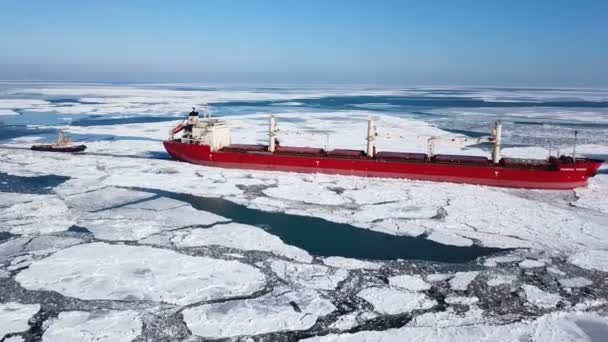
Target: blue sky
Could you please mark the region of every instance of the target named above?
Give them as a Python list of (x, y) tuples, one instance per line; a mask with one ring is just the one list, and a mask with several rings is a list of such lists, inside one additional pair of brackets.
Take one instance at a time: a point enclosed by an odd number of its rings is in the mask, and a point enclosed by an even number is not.
[(608, 86), (608, 1), (520, 0), (469, 1), (459, 0), (432, 1), (282, 0), (134, 1), (0, 0), (0, 79), (28, 79), (49, 80), (287, 84), (453, 85)]

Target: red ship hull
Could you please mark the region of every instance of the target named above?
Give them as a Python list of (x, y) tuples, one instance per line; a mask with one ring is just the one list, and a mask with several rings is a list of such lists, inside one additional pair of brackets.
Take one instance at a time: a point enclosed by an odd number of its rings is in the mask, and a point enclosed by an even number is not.
[(360, 158), (339, 158), (322, 155), (304, 155), (271, 153), (264, 151), (218, 151), (212, 152), (209, 146), (203, 145), (186, 144), (179, 141), (165, 141), (164, 146), (173, 159), (191, 163), (215, 167), (311, 173), (318, 173), (390, 178), (459, 183), (515, 188), (566, 190), (586, 186), (589, 178), (596, 174), (603, 161), (590, 159), (577, 159), (577, 163), (557, 163), (548, 167), (518, 167), (490, 164), (481, 165), (452, 162), (416, 161), (395, 161), (364, 157)]

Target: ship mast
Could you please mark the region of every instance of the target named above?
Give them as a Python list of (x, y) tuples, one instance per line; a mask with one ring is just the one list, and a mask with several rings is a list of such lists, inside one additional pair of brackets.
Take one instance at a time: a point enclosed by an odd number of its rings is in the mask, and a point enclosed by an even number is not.
[(493, 137), (493, 141), (492, 160), (494, 164), (498, 164), (500, 162), (501, 156), (501, 150), (502, 122), (499, 120), (495, 122), (495, 126), (492, 133)]
[(274, 152), (275, 150), (276, 138), (276, 134), (277, 130), (276, 127), (276, 123), (274, 115), (271, 114), (269, 118), (269, 133), (268, 131), (269, 138), (268, 151), (270, 152)]
[(368, 122), (367, 137), (366, 136), (367, 144), (367, 149), (366, 153), (368, 157), (373, 158), (375, 153), (374, 152), (375, 129), (374, 121), (371, 117), (368, 118)]

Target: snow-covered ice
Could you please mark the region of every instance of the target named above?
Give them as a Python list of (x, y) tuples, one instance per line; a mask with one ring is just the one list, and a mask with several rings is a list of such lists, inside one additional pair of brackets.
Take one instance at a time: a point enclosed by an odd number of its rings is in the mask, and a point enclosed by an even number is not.
[(525, 292), (528, 301), (533, 304), (539, 307), (544, 308), (548, 308), (555, 307), (561, 300), (562, 302), (562, 297), (556, 294), (550, 293), (542, 290), (535, 286), (531, 285), (524, 285), (522, 287)]
[(357, 295), (372, 304), (375, 311), (384, 314), (396, 314), (409, 312), (413, 310), (428, 309), (436, 305), (435, 301), (429, 298), (424, 294), (417, 292), (399, 290), (399, 289), (380, 287), (382, 288), (370, 287), (359, 292)]
[(103, 311), (89, 312), (75, 311), (61, 312), (56, 319), (51, 319), (49, 327), (43, 332), (42, 341), (47, 342), (86, 342), (90, 341), (111, 342), (125, 342), (132, 341), (141, 334), (142, 327), (142, 323), (136, 311), (129, 310), (125, 311)]
[(419, 291), (426, 290), (430, 289), (431, 285), (426, 282), (418, 275), (409, 275), (405, 274), (405, 275), (394, 276), (389, 278), (389, 282), (390, 286), (400, 288), (411, 291)]
[(315, 289), (332, 290), (337, 286), (339, 282), (345, 280), (349, 273), (346, 270), (327, 267), (322, 265), (312, 264), (302, 264), (289, 262), (281, 260), (275, 260), (270, 263), (270, 267), (277, 276), (287, 281), (297, 284), (301, 286)]
[(608, 259), (608, 250), (594, 250), (592, 249), (579, 252), (570, 256), (569, 258), (569, 262), (581, 267), (589, 269), (594, 269), (599, 270), (604, 272), (608, 272), (608, 262), (606, 262)]
[(4, 193), (0, 192), (0, 205), (6, 205), (0, 212), (0, 221), (2, 224), (0, 231), (4, 230), (13, 234), (41, 234), (50, 233), (67, 230), (76, 223), (69, 209), (61, 199), (54, 195), (24, 195), (16, 193)]
[(66, 248), (48, 257), (35, 262), (28, 268), (17, 275), (16, 279), (24, 288), (36, 290), (53, 290), (68, 296), (85, 299), (145, 300), (166, 302), (183, 305), (208, 300), (250, 294), (264, 286), (265, 277), (259, 270), (236, 261), (219, 260), (206, 257), (193, 257), (167, 250), (143, 246), (139, 247), (101, 243), (92, 243)]
[(323, 259), (324, 264), (330, 266), (338, 268), (351, 269), (378, 269), (382, 267), (382, 264), (374, 262), (367, 261), (355, 259), (341, 257), (337, 257), (327, 257)]
[(459, 272), (455, 273), (453, 278), (451, 278), (449, 282), (452, 289), (462, 291), (466, 290), (469, 285), (477, 276), (480, 273), (476, 271), (471, 271), (469, 272)]
[(194, 229), (187, 231), (176, 232), (171, 240), (177, 247), (189, 247), (207, 245), (217, 245), (246, 250), (255, 250), (271, 252), (293, 259), (304, 262), (309, 262), (313, 259), (306, 251), (283, 243), (278, 237), (272, 235), (257, 227), (234, 223), (228, 223), (206, 228)]
[(295, 330), (304, 330), (311, 327), (316, 321), (318, 317), (328, 314), (335, 309), (331, 302), (311, 290), (292, 290), (288, 288), (277, 287), (270, 293), (261, 297), (235, 302), (203, 305), (186, 309), (183, 313), (185, 321), (191, 331), (196, 335), (208, 338), (223, 338), (244, 335), (254, 335), (278, 331)]
[(29, 328), (28, 320), (38, 312), (40, 308), (40, 304), (22, 304), (15, 302), (8, 302), (6, 303), (0, 303), (0, 338), (1, 340), (6, 334), (27, 331)]

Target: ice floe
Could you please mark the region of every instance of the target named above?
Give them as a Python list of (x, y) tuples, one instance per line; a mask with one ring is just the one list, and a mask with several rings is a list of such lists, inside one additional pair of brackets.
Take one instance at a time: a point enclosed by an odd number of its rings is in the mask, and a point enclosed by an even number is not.
[(275, 260), (270, 263), (270, 267), (275, 274), (282, 279), (301, 286), (314, 289), (329, 290), (335, 289), (339, 282), (343, 281), (348, 276), (348, 272), (346, 270), (327, 267), (322, 265), (312, 264), (302, 264), (289, 262), (282, 260)]
[(40, 304), (23, 304), (15, 302), (8, 302), (6, 303), (0, 303), (0, 340), (7, 334), (21, 332), (28, 330), (30, 327), (27, 321), (38, 312), (40, 308)]
[(452, 277), (449, 282), (451, 289), (458, 290), (462, 291), (466, 290), (469, 285), (477, 276), (480, 273), (476, 271), (472, 271), (468, 272), (455, 272), (453, 279)]
[(351, 269), (378, 269), (382, 267), (382, 264), (374, 262), (368, 261), (349, 258), (339, 257), (327, 257), (323, 259), (324, 264), (330, 266), (338, 268)]
[(591, 249), (574, 254), (569, 257), (568, 261), (574, 264), (583, 268), (601, 270), (599, 271), (608, 272), (608, 262), (605, 261), (608, 260), (608, 250), (595, 250)]
[(558, 280), (558, 281), (562, 287), (572, 288), (583, 287), (589, 286), (593, 284), (593, 281), (587, 278), (581, 277), (574, 277), (570, 278), (563, 278)]
[(550, 308), (555, 307), (561, 300), (562, 302), (562, 297), (556, 294), (550, 293), (542, 290), (535, 286), (526, 284), (526, 285), (521, 286), (525, 292), (528, 301), (534, 305), (543, 308)]
[(393, 288), (377, 287), (371, 287), (362, 290), (357, 295), (372, 304), (375, 311), (384, 314), (397, 314), (409, 312), (413, 310), (428, 309), (436, 305), (435, 301), (429, 298), (423, 293), (409, 291), (405, 291)]
[(129, 310), (125, 311), (101, 311), (89, 312), (75, 311), (61, 312), (57, 318), (51, 319), (49, 327), (43, 332), (42, 341), (47, 342), (85, 342), (92, 341), (111, 342), (132, 341), (141, 334), (142, 327), (142, 323), (136, 311)]
[(389, 282), (390, 286), (399, 288), (411, 291), (419, 291), (426, 290), (430, 289), (431, 285), (426, 282), (418, 275), (409, 275), (405, 274), (405, 275), (394, 276), (389, 278)]
[(524, 268), (531, 268), (544, 267), (545, 265), (545, 263), (543, 261), (528, 259), (525, 260), (519, 263), (519, 267)]
[(245, 250), (256, 250), (275, 253), (289, 258), (304, 262), (309, 262), (313, 259), (306, 251), (283, 243), (279, 238), (257, 227), (235, 223), (230, 223), (213, 226), (209, 228), (192, 229), (192, 230), (176, 232), (170, 240), (178, 247), (186, 247), (218, 245), (233, 248)]
[(229, 222), (226, 218), (210, 213), (197, 210), (187, 203), (165, 198), (155, 198), (148, 193), (139, 193), (144, 197), (115, 208), (110, 208), (89, 213), (81, 213), (76, 224), (90, 230), (97, 238), (105, 240), (139, 240), (159, 232), (197, 226), (207, 226), (221, 222)]
[(57, 232), (66, 230), (76, 223), (69, 209), (61, 199), (54, 195), (33, 195), (13, 193), (6, 193), (0, 192), (0, 207), (4, 206), (0, 212), (0, 221), (3, 227), (0, 229), (13, 234), (28, 234), (33, 235)]
[(143, 300), (159, 301), (183, 305), (208, 300), (250, 294), (262, 288), (265, 283), (265, 276), (257, 269), (236, 261), (219, 260), (206, 257), (194, 257), (180, 254), (173, 251), (144, 246), (140, 247), (99, 243), (92, 243), (67, 248), (31, 264), (28, 268), (17, 275), (16, 279), (24, 288), (36, 290), (53, 290), (68, 296), (85, 299)]
[(304, 330), (310, 328), (320, 316), (326, 315), (336, 309), (332, 303), (311, 290), (293, 290), (282, 287), (277, 287), (270, 293), (261, 297), (235, 302), (229, 302), (203, 305), (183, 310), (184, 320), (193, 334), (207, 338), (224, 338), (242, 335), (255, 335), (273, 332), (291, 330)]

